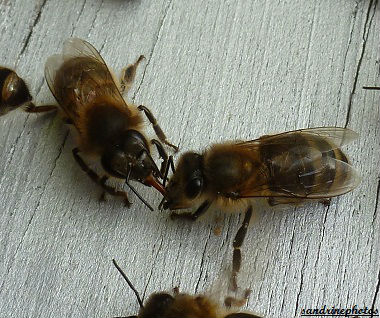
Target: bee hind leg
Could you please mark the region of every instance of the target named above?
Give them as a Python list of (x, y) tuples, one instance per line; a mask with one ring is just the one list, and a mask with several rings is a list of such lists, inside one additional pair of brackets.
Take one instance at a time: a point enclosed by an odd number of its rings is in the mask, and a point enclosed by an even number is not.
[[(106, 184), (108, 177), (104, 176), (105, 177), (101, 177), (93, 170), (87, 165), (78, 153), (81, 151), (77, 148), (75, 148), (72, 150), (74, 158), (84, 172), (86, 172), (89, 177), (96, 183), (102, 187), (105, 192), (110, 194), (114, 196), (119, 196), (123, 198), (126, 206), (129, 207), (131, 204), (128, 199), (128, 196), (126, 192), (117, 190), (113, 187), (110, 186)], [(104, 197), (105, 196), (101, 196), (101, 198)]]
[(238, 288), (237, 283), (237, 274), (239, 273), (241, 266), (242, 261), (241, 250), (240, 250), (245, 238), (247, 231), (252, 215), (252, 206), (250, 206), (247, 210), (242, 224), (237, 233), (235, 236), (233, 243), (233, 257), (232, 262), (231, 285), (231, 290), (235, 292)]
[(319, 201), (319, 202), (325, 206), (326, 207), (330, 206), (331, 200), (331, 198), (326, 198)]
[(139, 64), (145, 57), (144, 55), (140, 55), (136, 62), (134, 64), (130, 64), (122, 70), (121, 74), (120, 83), (120, 92), (123, 94), (129, 90), (132, 85), (135, 78), (136, 72), (136, 70)]
[(163, 131), (157, 122), (156, 118), (154, 116), (150, 110), (146, 107), (142, 105), (141, 105), (137, 108), (141, 111), (143, 111), (146, 116), (151, 124), (153, 125), (153, 128), (157, 136), (160, 140), (161, 142), (174, 149), (175, 152), (177, 152), (179, 148), (176, 146), (167, 141), (167, 138)]
[(246, 289), (244, 292), (243, 296), (240, 298), (233, 297), (229, 296), (224, 299), (224, 305), (229, 308), (232, 307), (240, 307), (244, 306), (247, 302), (251, 293), (251, 291), (250, 289)]

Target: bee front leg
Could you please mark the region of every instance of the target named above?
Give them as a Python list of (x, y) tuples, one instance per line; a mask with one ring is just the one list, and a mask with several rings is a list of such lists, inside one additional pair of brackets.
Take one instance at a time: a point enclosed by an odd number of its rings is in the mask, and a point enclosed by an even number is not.
[(32, 113), (38, 113), (47, 112), (55, 110), (57, 110), (57, 106), (55, 105), (45, 105), (37, 106), (33, 103), (31, 102), (24, 106), (24, 108), (25, 112)]
[(125, 204), (128, 207), (132, 204), (129, 202), (127, 193), (123, 191), (119, 191), (112, 187), (106, 184), (106, 182), (108, 178), (106, 177), (100, 177), (95, 171), (90, 168), (89, 167), (79, 155), (80, 150), (77, 147), (72, 150), (74, 158), (84, 172), (86, 172), (89, 177), (96, 183), (102, 187), (104, 191), (114, 196), (119, 196), (124, 198)]
[(177, 152), (179, 148), (176, 146), (168, 142), (166, 136), (159, 125), (158, 124), (156, 119), (149, 109), (146, 107), (142, 105), (141, 105), (137, 107), (141, 111), (143, 111), (150, 122), (153, 126), (153, 128), (157, 136), (160, 140), (163, 143), (173, 148), (175, 152)]
[(231, 289), (232, 291), (236, 291), (238, 287), (237, 284), (237, 274), (239, 273), (242, 261), (241, 251), (240, 249), (244, 241), (247, 231), (252, 215), (252, 206), (250, 206), (247, 210), (245, 214), (245, 216), (243, 222), (236, 235), (233, 242), (233, 255), (232, 264), (231, 285)]
[(199, 217), (205, 213), (211, 205), (212, 203), (211, 201), (205, 200), (198, 208), (194, 213), (171, 213), (170, 218), (174, 220), (175, 219), (180, 219), (178, 218), (186, 219), (191, 221), (195, 221)]
[(158, 140), (152, 138), (151, 143), (155, 145), (159, 154), (160, 158), (164, 159), (163, 160), (162, 164), (161, 162), (160, 172), (162, 176), (164, 176), (167, 166), (168, 166), (169, 158), (165, 150), (162, 145)]
[(120, 92), (123, 94), (129, 90), (132, 85), (135, 78), (136, 72), (136, 70), (140, 62), (144, 59), (145, 59), (144, 55), (140, 55), (136, 62), (133, 64), (131, 64), (124, 68), (121, 73), (120, 84)]

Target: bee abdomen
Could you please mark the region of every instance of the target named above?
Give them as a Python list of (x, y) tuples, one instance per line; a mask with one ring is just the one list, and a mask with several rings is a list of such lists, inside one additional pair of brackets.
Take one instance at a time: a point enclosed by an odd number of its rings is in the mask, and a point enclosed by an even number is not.
[(2, 115), (14, 109), (15, 109), (32, 100), (29, 90), (24, 80), (19, 77), (15, 72), (7, 68), (0, 67), (0, 86), (1, 90), (0, 103), (0, 115)]
[[(285, 137), (283, 145), (292, 144), (290, 148), (284, 146), (278, 147), (271, 145), (264, 145), (263, 149), (268, 167), (271, 191), (285, 197), (313, 198), (328, 197), (345, 193), (344, 187), (350, 182), (352, 176), (348, 165), (348, 160), (345, 154), (329, 139), (316, 136), (305, 136), (298, 133), (290, 137)], [(292, 138), (288, 142), (287, 138)]]

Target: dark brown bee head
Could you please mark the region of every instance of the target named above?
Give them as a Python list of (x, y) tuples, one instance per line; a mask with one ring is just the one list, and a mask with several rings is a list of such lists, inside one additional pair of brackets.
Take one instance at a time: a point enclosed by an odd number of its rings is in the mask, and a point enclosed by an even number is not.
[(166, 293), (157, 293), (150, 296), (144, 307), (140, 309), (138, 318), (152, 318), (156, 317), (173, 318), (216, 318), (216, 312), (217, 306), (207, 298), (203, 296), (193, 296), (186, 294), (176, 294), (172, 296)]
[(194, 201), (202, 194), (205, 188), (205, 179), (204, 181), (202, 162), (203, 157), (197, 153), (191, 152), (186, 152), (180, 159), (175, 172), (169, 181), (166, 191), (167, 193), (165, 201), (163, 205), (164, 209), (168, 209), (172, 210), (185, 208), (193, 206)]
[(26, 84), (23, 79), (18, 76), (15, 72), (7, 68), (0, 67), (0, 87), (1, 91), (0, 102), (0, 115), (3, 115), (10, 111), (15, 109), (27, 103), (31, 102), (32, 97)]
[(158, 169), (150, 155), (149, 146), (144, 136), (136, 130), (128, 130), (119, 135), (115, 143), (111, 144), (109, 148), (106, 150), (101, 159), (104, 169), (111, 174), (116, 177), (124, 179), (131, 179), (143, 182), (147, 179), (147, 177), (153, 173), (155, 175), (159, 174)]
[(167, 293), (153, 293), (146, 302), (144, 306), (140, 308), (139, 316), (137, 317), (141, 318), (164, 317), (166, 318), (165, 313), (172, 304), (174, 300), (174, 297)]
[(104, 169), (109, 173), (114, 176), (122, 179), (126, 179), (126, 183), (131, 187), (128, 182), (130, 180), (136, 180), (146, 185), (155, 187), (158, 190), (165, 195), (165, 191), (161, 184), (157, 179), (161, 174), (151, 156), (147, 140), (141, 133), (135, 130), (126, 130), (110, 145), (101, 158), (101, 162)]

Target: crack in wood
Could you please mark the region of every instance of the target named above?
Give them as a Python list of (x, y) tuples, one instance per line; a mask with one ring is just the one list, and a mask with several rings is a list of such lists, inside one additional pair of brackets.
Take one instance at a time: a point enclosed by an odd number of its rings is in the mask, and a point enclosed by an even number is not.
[(67, 132), (62, 144), (61, 145), (59, 149), (59, 152), (54, 161), (54, 164), (44, 185), (36, 206), (33, 212), (23, 233), (20, 241), (17, 247), (8, 267), (1, 284), (0, 289), (1, 291), (7, 278), (15, 260), (22, 245), (25, 237), (29, 229), (30, 224), (31, 224), (40, 205), (42, 197), (45, 191), (53, 172), (56, 168), (57, 162), (62, 153), (64, 146), (68, 136), (69, 132)]
[(145, 66), (143, 73), (142, 78), (132, 98), (132, 102), (135, 103), (135, 99), (140, 90), (142, 84), (145, 78), (145, 76), (146, 72), (151, 60), (155, 49), (159, 39), (160, 39), (160, 35), (165, 21), (171, 5), (173, 0), (170, 0), (165, 10), (165, 12), (162, 18), (160, 19), (159, 24), (158, 31), (154, 42), (152, 48), (149, 53), (149, 57)]
[(377, 191), (375, 203), (375, 207), (372, 221), (372, 225), (374, 225), (375, 222), (378, 209), (379, 198), (380, 194), (380, 180), (378, 180)]
[(306, 264), (306, 260), (308, 255), (309, 241), (308, 244), (306, 247), (306, 253), (305, 255), (303, 264), (301, 270), (300, 282), (299, 289), (297, 295), (295, 307), (294, 315), (296, 318), (299, 305), (300, 296), (302, 291), (303, 284), (304, 272)]
[(210, 240), (211, 234), (211, 230), (209, 227), (209, 233), (208, 237), (204, 246), (204, 249), (202, 255), (201, 263), (200, 267), (200, 271), (197, 283), (195, 287), (195, 292), (197, 295), (198, 291), (198, 288), (203, 274), (204, 268), (204, 264), (206, 249), (207, 251), (208, 241)]
[(44, 8), (47, 1), (48, 0), (44, 0), (42, 3), (42, 5), (38, 8), (38, 12), (35, 19), (34, 20), (32, 25), (30, 28), (26, 38), (23, 46), (19, 54), (17, 59), (16, 66), (18, 65), (21, 58), (21, 57), (25, 51), (29, 44), (31, 37), (32, 34), (36, 25), (37, 25), (40, 19), (43, 8)]
[[(152, 263), (153, 267), (152, 265), (150, 273), (148, 279), (148, 280), (145, 286), (142, 298), (142, 301), (144, 301), (146, 294), (147, 289), (149, 285), (153, 272), (154, 268), (155, 268), (154, 266), (156, 263), (157, 258), (159, 253), (161, 250), (163, 241), (163, 237), (161, 237), (160, 245), (159, 246), (156, 254)], [(154, 250), (155, 246), (155, 244), (153, 247)]]
[[(345, 129), (348, 125), (351, 118), (351, 112), (353, 100), (353, 97), (355, 93), (357, 85), (359, 74), (364, 56), (365, 51), (367, 43), (369, 32), (371, 28), (373, 19), (375, 14), (378, 1), (379, 0), (370, 0), (367, 11), (366, 18), (364, 26), (362, 40), (363, 40), (361, 50), (360, 56), (356, 69), (354, 81), (353, 86), (351, 90), (346, 116)], [(370, 13), (373, 6), (373, 13), (371, 17), (370, 18)]]
[[(359, 8), (358, 9), (358, 4), (357, 2), (352, 16), (352, 21), (349, 38), (347, 46), (343, 60), (343, 65), (346, 65), (346, 62), (348, 54), (352, 41), (354, 28), (355, 22)], [(342, 73), (342, 75), (340, 83), (337, 98), (338, 96), (338, 106), (340, 103), (341, 99), (341, 95), (343, 83), (345, 68), (343, 68)]]
[[(371, 307), (372, 311), (373, 313), (375, 309), (375, 306), (377, 299), (380, 287), (380, 270), (378, 274), (378, 279), (374, 295)], [(372, 314), (371, 317), (373, 317)]]
[(95, 13), (94, 17), (90, 25), (90, 28), (88, 32), (87, 37), (89, 38), (91, 33), (93, 30), (95, 23), (96, 19), (97, 21), (98, 15), (103, 5), (104, 1), (105, 0), (101, 0), (101, 2), (98, 8)]

